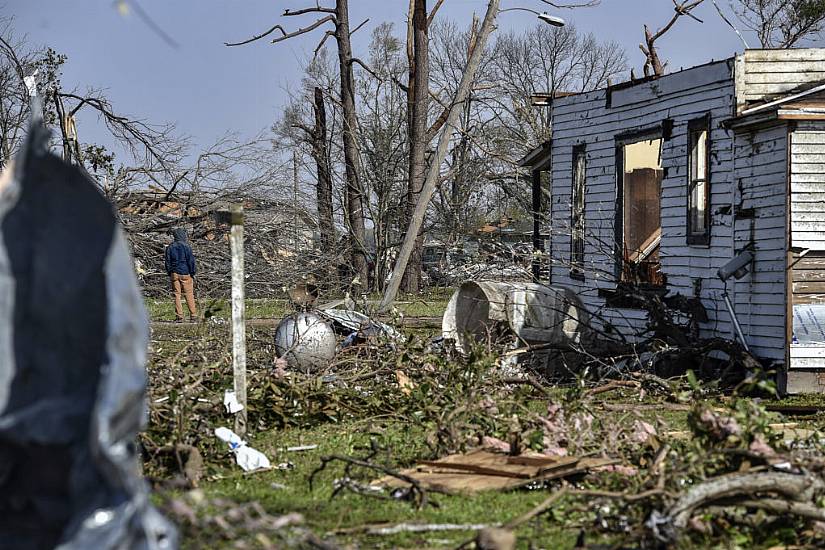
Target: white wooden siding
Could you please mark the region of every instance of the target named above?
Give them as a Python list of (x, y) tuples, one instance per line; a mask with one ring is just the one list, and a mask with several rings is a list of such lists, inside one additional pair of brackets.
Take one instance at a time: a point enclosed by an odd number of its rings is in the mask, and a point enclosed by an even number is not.
[[(793, 304), (803, 308), (812, 303), (823, 303), (822, 291), (825, 286), (825, 262), (823, 258), (825, 251), (825, 122), (798, 122), (790, 137), (790, 179), (791, 245), (796, 248), (808, 249), (807, 254), (800, 259), (798, 254), (794, 254), (794, 267), (791, 272), (793, 279), (791, 285)], [(803, 336), (801, 342), (790, 346), (790, 369), (825, 369), (825, 347), (806, 342)]]
[[(662, 184), (661, 216), (663, 232), (661, 250), (662, 267), (672, 292), (693, 296), (695, 280), (701, 279), (701, 297), (711, 320), (704, 328), (706, 334), (732, 335), (729, 319), (720, 305), (722, 286), (714, 272), (731, 257), (732, 235), (732, 214), (717, 211), (731, 205), (732, 138), (729, 132), (720, 128), (719, 122), (734, 115), (734, 89), (731, 62), (719, 62), (667, 76), (656, 81), (612, 92), (611, 107), (607, 107), (607, 92), (603, 90), (557, 100), (553, 115), (553, 197), (551, 223), (553, 243), (553, 282), (579, 290), (584, 303), (629, 335), (644, 328), (647, 316), (639, 310), (606, 308), (603, 299), (598, 297), (598, 289), (613, 289), (616, 285), (613, 256), (615, 206), (616, 200), (615, 135), (653, 127), (668, 119), (673, 121), (671, 137), (663, 143), (662, 164), (666, 172)], [(688, 121), (709, 114), (711, 118), (711, 241), (709, 247), (687, 246), (686, 239)], [(585, 282), (569, 278), (569, 233), (572, 147), (585, 142), (587, 150)]]
[(812, 48), (810, 49), (764, 50), (748, 50), (736, 57), (737, 103), (740, 110), (746, 107), (747, 102), (768, 101), (793, 92), (803, 90), (825, 81), (825, 49)]
[[(587, 306), (629, 336), (645, 327), (646, 315), (639, 310), (607, 308), (597, 290), (616, 288), (613, 253), (616, 194), (616, 135), (655, 127), (668, 118), (673, 124), (671, 135), (663, 144), (662, 162), (665, 173), (662, 183), (661, 208), (662, 233), (661, 262), (671, 292), (693, 297), (697, 282), (701, 285), (701, 298), (711, 320), (701, 328), (705, 336), (718, 335), (733, 338), (732, 326), (721, 298), (724, 287), (715, 272), (752, 238), (756, 243), (756, 271), (735, 284), (729, 283), (729, 290), (749, 342), (760, 356), (783, 361), (785, 344), (784, 300), (786, 137), (785, 125), (734, 137), (734, 131), (721, 129), (720, 122), (734, 116), (736, 105), (732, 59), (668, 75), (656, 81), (611, 92), (609, 108), (606, 89), (558, 99), (553, 114), (551, 237), (553, 241), (553, 283), (576, 289)], [(711, 237), (709, 246), (688, 246), (686, 241), (688, 121), (710, 114)], [(579, 143), (587, 144), (585, 281), (569, 277), (572, 148)], [(734, 221), (733, 205), (755, 209), (755, 218)]]
[(791, 228), (792, 246), (818, 251), (825, 251), (825, 124), (821, 123), (800, 123), (792, 134), (791, 147), (791, 209), (792, 213)]
[(786, 339), (785, 319), (786, 315), (785, 289), (786, 279), (786, 243), (787, 143), (788, 125), (783, 122), (770, 127), (739, 131), (734, 138), (735, 170), (734, 202), (743, 211), (753, 210), (753, 217), (741, 216), (735, 220), (734, 250), (738, 251), (751, 244), (755, 259), (749, 274), (737, 281), (729, 281), (735, 309), (746, 338), (752, 350), (760, 357), (783, 361), (785, 357)]

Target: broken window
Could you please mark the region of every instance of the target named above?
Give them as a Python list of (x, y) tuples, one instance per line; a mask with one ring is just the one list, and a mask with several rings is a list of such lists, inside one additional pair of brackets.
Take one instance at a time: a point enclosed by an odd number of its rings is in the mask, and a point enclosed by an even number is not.
[(571, 207), (571, 274), (582, 276), (583, 272), (585, 239), (585, 213), (586, 167), (586, 150), (584, 144), (573, 147), (573, 169)]
[(622, 258), (620, 276), (621, 282), (650, 284), (659, 286), (665, 283), (664, 277), (661, 271), (660, 256), (661, 230), (660, 204), (661, 186), (663, 174), (661, 156), (663, 140), (658, 137), (653, 139), (645, 139), (621, 144), (617, 152), (621, 157), (622, 174), (619, 183), (619, 209), (617, 216), (621, 232), (616, 235), (620, 241)]
[(707, 118), (689, 122), (688, 202), (687, 215), (687, 243), (694, 245), (705, 245), (709, 244), (710, 227), (709, 204), (708, 151), (709, 131)]
[(539, 202), (535, 206), (537, 210), (535, 217), (534, 236), (534, 249), (540, 253), (535, 256), (533, 263), (533, 274), (536, 281), (550, 282), (552, 274), (550, 259), (552, 255), (551, 242), (548, 236), (547, 231), (550, 220), (551, 190), (551, 173), (548, 165), (533, 175), (538, 178), (538, 194), (533, 198)]

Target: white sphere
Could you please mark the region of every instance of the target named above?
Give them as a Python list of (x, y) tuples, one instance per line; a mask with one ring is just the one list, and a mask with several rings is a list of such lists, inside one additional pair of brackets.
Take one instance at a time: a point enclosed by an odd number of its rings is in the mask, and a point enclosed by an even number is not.
[(336, 335), (329, 323), (316, 314), (301, 312), (289, 316), (283, 319), (276, 328), (275, 341), (275, 347), (277, 356), (285, 359), (290, 367), (306, 371), (314, 370), (328, 365), (335, 355), (337, 343)]

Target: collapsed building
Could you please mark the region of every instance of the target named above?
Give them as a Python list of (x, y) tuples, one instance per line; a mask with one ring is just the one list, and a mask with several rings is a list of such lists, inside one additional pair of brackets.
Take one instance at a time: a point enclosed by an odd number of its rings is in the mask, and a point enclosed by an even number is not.
[(663, 76), (633, 81), (582, 94), (564, 94), (552, 103), (552, 140), (531, 151), (521, 162), (533, 173), (534, 245), (547, 260), (541, 282), (574, 290), (588, 311), (625, 334), (635, 334), (647, 323), (647, 312), (628, 299), (626, 289), (660, 296), (677, 294), (698, 299), (708, 314), (700, 326), (701, 334), (739, 340), (755, 355), (778, 370), (780, 386), (791, 393), (825, 391), (825, 49), (747, 50), (741, 55)]

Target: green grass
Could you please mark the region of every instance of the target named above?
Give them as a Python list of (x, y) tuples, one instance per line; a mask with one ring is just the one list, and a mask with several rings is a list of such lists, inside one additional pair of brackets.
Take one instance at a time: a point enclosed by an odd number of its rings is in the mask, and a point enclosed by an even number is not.
[[(404, 422), (373, 418), (321, 424), (310, 427), (251, 431), (247, 436), (250, 445), (264, 452), (274, 465), (290, 461), (295, 468), (246, 474), (238, 467), (229, 452), (215, 457), (212, 437), (203, 442), (207, 448), (206, 474), (199, 486), (207, 497), (242, 503), (258, 501), (269, 514), (276, 515), (297, 512), (305, 517), (305, 526), (323, 538), (340, 530), (384, 523), (502, 524), (529, 511), (550, 494), (551, 490), (488, 492), (470, 496), (429, 495), (437, 505), (418, 510), (409, 502), (378, 499), (346, 492), (331, 499), (334, 481), (344, 475), (343, 465), (335, 462), (317, 476), (311, 488), (308, 479), (326, 455), (366, 457), (373, 438), (382, 450), (369, 460), (397, 469), (408, 467), (420, 459), (433, 457), (422, 428), (413, 428)], [(517, 532), (520, 548), (572, 548), (580, 530), (592, 533), (597, 510), (586, 499), (571, 499), (557, 504), (550, 513), (521, 527)], [(438, 548), (455, 547), (474, 536), (472, 531), (445, 531), (439, 532), (383, 536), (360, 534), (335, 534), (336, 544), (365, 548)], [(652, 423), (660, 433), (687, 430), (687, 411), (664, 408), (620, 411), (604, 410), (595, 405), (591, 413), (603, 424), (617, 428), (631, 426), (639, 419)], [(229, 334), (229, 325), (156, 325), (153, 330), (152, 354), (167, 357), (204, 333)], [(250, 366), (261, 367), (272, 360), (271, 327), (254, 325), (248, 332)], [(607, 402), (654, 404), (654, 398), (640, 399), (637, 389), (622, 389), (602, 396)], [(263, 316), (278, 316), (286, 304), (279, 300), (250, 300), (247, 307)], [(444, 302), (444, 298), (438, 296), (400, 304), (417, 312)], [(825, 404), (825, 397), (803, 396), (775, 402), (781, 404)], [(381, 475), (362, 469), (353, 469), (353, 478), (365, 484)], [(539, 413), (546, 409), (547, 401), (525, 398), (524, 408)], [(286, 452), (285, 447), (317, 443), (318, 449), (302, 452)], [(204, 548), (203, 540), (184, 538), (184, 548)], [(566, 392), (554, 387), (548, 391), (556, 402), (563, 400)], [(589, 544), (617, 542), (594, 534), (587, 539)], [(149, 302), (155, 316), (171, 304)], [(226, 541), (216, 546), (210, 539), (209, 547), (229, 548), (239, 541)], [(591, 474), (585, 480), (603, 482), (607, 474)], [(821, 416), (804, 422), (814, 428), (822, 425)], [(209, 420), (205, 429), (207, 435), (218, 425)], [(245, 547), (258, 548), (251, 535)], [(643, 519), (630, 517), (628, 522), (637, 526)], [(781, 422), (785, 418), (776, 413), (771, 420)], [(231, 380), (221, 381), (221, 388), (231, 386)], [(230, 425), (230, 417), (223, 417), (224, 425)]]
[[(370, 425), (361, 421), (337, 425), (325, 425), (310, 429), (297, 429), (260, 433), (250, 437), (250, 444), (267, 454), (274, 465), (290, 461), (295, 467), (290, 470), (273, 470), (247, 476), (226, 457), (226, 467), (219, 468), (209, 481), (200, 485), (208, 497), (226, 498), (241, 502), (258, 500), (269, 513), (274, 515), (298, 512), (305, 516), (307, 526), (321, 537), (339, 530), (383, 523), (409, 523), (492, 524), (503, 523), (530, 510), (548, 496), (544, 491), (487, 492), (472, 496), (452, 496), (432, 493), (429, 498), (437, 504), (418, 510), (409, 502), (384, 500), (347, 493), (331, 498), (334, 480), (344, 475), (342, 464), (333, 463), (315, 477), (313, 487), (309, 487), (309, 477), (320, 463), (320, 457), (333, 454), (363, 456), (368, 448), (371, 430), (381, 430), (381, 440), (395, 442), (393, 446), (374, 459), (394, 466), (401, 462), (413, 462), (414, 456), (425, 452), (421, 434), (413, 433), (400, 423)], [(469, 531), (445, 531), (431, 533), (401, 534), (384, 536), (357, 534), (335, 536), (338, 543), (355, 543), (362, 547), (379, 548), (453, 547), (475, 535)], [(539, 524), (527, 525), (516, 533), (526, 540), (540, 536), (545, 548), (571, 548), (579, 531)], [(287, 446), (318, 444), (318, 449), (302, 452), (285, 452)], [(359, 481), (367, 482), (381, 475), (355, 470), (364, 477)]]
[[(404, 315), (410, 317), (438, 317), (442, 316), (449, 299), (449, 294), (440, 292), (418, 296), (401, 296), (396, 303), (396, 309)], [(293, 311), (287, 299), (275, 298), (258, 298), (245, 300), (247, 319), (280, 319)], [(145, 302), (151, 321), (170, 321), (175, 319), (174, 306), (172, 298), (166, 299), (147, 298)], [(198, 307), (202, 310), (208, 310), (212, 316), (227, 319), (231, 316), (231, 307), (229, 301), (225, 299), (201, 299)], [(368, 301), (368, 307), (375, 307), (380, 297), (376, 298), (371, 296)]]

